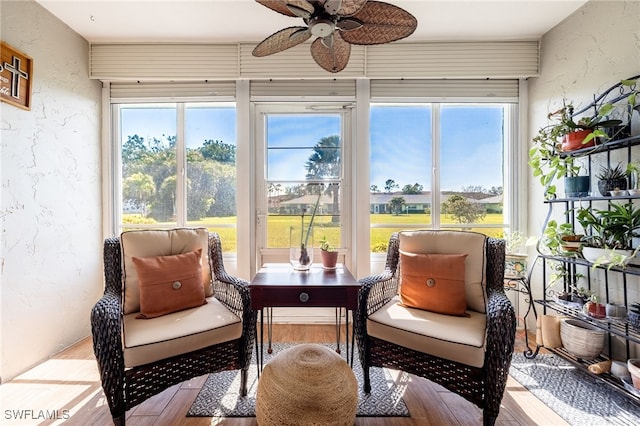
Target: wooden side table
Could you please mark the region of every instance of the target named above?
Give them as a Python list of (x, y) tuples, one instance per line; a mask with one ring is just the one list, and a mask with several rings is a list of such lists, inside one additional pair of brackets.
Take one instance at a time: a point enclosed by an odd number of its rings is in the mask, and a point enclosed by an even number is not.
[[(360, 285), (347, 268), (339, 265), (335, 270), (326, 270), (319, 266), (314, 266), (308, 271), (296, 271), (288, 264), (265, 264), (257, 273), (249, 285), (252, 311), (260, 311), (260, 345), (256, 345), (256, 350), (259, 372), (263, 365), (264, 319), (264, 310), (267, 309), (268, 322), (269, 352), (271, 352), (271, 328), (272, 324), (271, 307), (332, 307), (346, 310), (346, 330), (345, 337), (347, 356), (349, 362), (349, 326), (348, 311), (355, 311), (357, 307)], [(340, 352), (340, 316), (337, 312), (336, 317), (337, 352)], [(354, 334), (352, 330), (351, 337), (351, 365), (353, 364), (354, 346)], [(256, 339), (258, 333), (256, 328)]]

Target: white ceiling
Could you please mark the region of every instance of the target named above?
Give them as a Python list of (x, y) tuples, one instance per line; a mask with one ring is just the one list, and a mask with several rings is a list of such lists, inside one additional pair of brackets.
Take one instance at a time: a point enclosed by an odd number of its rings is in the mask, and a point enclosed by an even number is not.
[[(35, 0), (91, 43), (112, 42), (173, 42), (177, 43), (258, 42), (273, 33), (285, 27), (303, 25), (302, 19), (289, 17), (277, 13), (251, 0)], [(418, 29), (405, 41), (480, 40), (528, 40), (537, 39), (588, 1), (585, 0), (386, 0), (412, 13), (418, 19)]]

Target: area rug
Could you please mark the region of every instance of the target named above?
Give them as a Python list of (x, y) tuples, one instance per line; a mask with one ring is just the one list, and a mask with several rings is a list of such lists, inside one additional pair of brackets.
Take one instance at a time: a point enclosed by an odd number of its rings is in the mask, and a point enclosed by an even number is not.
[(598, 379), (591, 376), (558, 356), (550, 354), (538, 354), (536, 358), (531, 360), (525, 358), (522, 353), (514, 353), (509, 374), (567, 422), (573, 425), (640, 425), (640, 406)]
[[(239, 397), (240, 375), (239, 371), (229, 371), (213, 374), (209, 376), (188, 412), (187, 417), (254, 417), (257, 385), (257, 368), (254, 354), (248, 376), (248, 395), (244, 397)], [(370, 394), (365, 394), (362, 389), (363, 373), (356, 352), (353, 365), (353, 371), (358, 383), (359, 398), (357, 410), (357, 416), (366, 417), (409, 417), (410, 414), (402, 397), (408, 384), (409, 374), (399, 372), (395, 381), (388, 370), (375, 367), (370, 369), (370, 374), (372, 390)], [(272, 355), (267, 354), (265, 349), (265, 363), (274, 355), (293, 345), (286, 343), (274, 343)], [(335, 349), (335, 344), (324, 344)]]

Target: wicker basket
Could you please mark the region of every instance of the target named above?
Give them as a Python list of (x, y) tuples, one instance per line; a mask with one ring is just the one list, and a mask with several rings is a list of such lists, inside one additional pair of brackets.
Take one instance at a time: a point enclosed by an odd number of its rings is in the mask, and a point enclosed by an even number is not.
[(596, 358), (601, 352), (604, 346), (605, 332), (595, 327), (575, 319), (562, 319), (561, 324), (560, 331), (562, 343), (566, 350), (577, 358), (590, 359)]

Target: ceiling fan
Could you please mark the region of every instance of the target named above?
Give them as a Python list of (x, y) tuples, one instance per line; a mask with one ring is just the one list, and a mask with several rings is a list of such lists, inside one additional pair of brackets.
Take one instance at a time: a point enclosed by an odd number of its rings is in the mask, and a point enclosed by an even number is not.
[(325, 70), (334, 73), (341, 71), (345, 68), (349, 60), (351, 49), (351, 44), (364, 45), (383, 44), (404, 38), (412, 34), (417, 26), (417, 20), (412, 14), (394, 5), (378, 1), (368, 0), (255, 0), (260, 4), (287, 16), (302, 18), (306, 26), (289, 27), (272, 34), (257, 45), (251, 53), (258, 58), (280, 52), (304, 42), (313, 36), (317, 38), (311, 45), (311, 54), (316, 63)]

